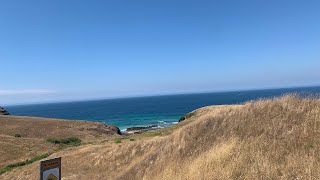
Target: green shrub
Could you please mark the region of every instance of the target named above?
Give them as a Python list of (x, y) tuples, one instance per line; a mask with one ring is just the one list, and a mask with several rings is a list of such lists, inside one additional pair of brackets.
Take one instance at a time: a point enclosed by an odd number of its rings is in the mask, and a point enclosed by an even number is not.
[(81, 144), (81, 140), (78, 138), (74, 137), (71, 137), (67, 138), (51, 138), (47, 139), (48, 142), (56, 144), (64, 144), (68, 145), (79, 146)]
[(116, 139), (115, 142), (117, 144), (121, 143), (122, 142), (121, 139)]
[(12, 164), (10, 164), (3, 168), (0, 168), (0, 174), (2, 174), (6, 172), (10, 171), (14, 168), (30, 164), (34, 162), (48, 157), (50, 155), (48, 154), (42, 154), (44, 155), (37, 156), (31, 159), (32, 160), (27, 160), (25, 161)]
[(12, 168), (4, 167), (5, 168), (0, 168), (0, 175), (4, 173), (12, 170)]

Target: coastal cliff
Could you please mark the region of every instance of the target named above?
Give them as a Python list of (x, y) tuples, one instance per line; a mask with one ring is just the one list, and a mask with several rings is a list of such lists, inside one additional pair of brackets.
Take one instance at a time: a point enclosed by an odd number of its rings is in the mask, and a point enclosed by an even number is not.
[(0, 115), (10, 115), (10, 113), (2, 107), (0, 105)]

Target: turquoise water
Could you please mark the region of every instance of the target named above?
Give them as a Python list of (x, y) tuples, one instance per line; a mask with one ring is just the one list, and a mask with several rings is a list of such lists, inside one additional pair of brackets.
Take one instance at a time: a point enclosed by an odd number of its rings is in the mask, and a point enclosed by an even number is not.
[(152, 125), (157, 125), (161, 127), (169, 126), (177, 123), (180, 117), (189, 112), (198, 108), (209, 105), (236, 104), (242, 103), (246, 101), (283, 95), (283, 94), (296, 92), (304, 95), (320, 93), (320, 87), (310, 87), (306, 88), (277, 89), (267, 90), (242, 91), (230, 92), (210, 93), (192, 94), (146, 97), (114, 99), (88, 101), (56, 103), (31, 105), (13, 106), (4, 107), (13, 115), (30, 116), (67, 119), (74, 120), (84, 120), (101, 122), (118, 126), (119, 128), (123, 130), (129, 127)]

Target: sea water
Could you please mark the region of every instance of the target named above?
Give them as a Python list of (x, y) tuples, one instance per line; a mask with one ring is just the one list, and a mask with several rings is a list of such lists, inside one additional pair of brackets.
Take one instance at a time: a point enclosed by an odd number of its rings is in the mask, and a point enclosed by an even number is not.
[(197, 94), (171, 95), (161, 96), (145, 97), (125, 98), (87, 101), (56, 103), (29, 105), (11, 106), (5, 107), (12, 115), (25, 116), (30, 116), (67, 119), (72, 120), (83, 120), (107, 123), (117, 126), (122, 130), (124, 130), (129, 127), (153, 125), (157, 125), (160, 127), (170, 126), (177, 123), (182, 116), (187, 113), (198, 108), (210, 105), (239, 104), (252, 100), (263, 98), (267, 98), (284, 95), (288, 93), (311, 94), (315, 94), (320, 93), (320, 87), (308, 87), (304, 88), (273, 89), (263, 90), (240, 91), (228, 92), (203, 93)]

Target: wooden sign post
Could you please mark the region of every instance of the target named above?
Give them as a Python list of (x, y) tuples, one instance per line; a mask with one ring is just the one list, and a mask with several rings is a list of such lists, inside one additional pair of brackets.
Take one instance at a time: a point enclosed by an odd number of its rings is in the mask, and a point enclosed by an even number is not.
[(53, 159), (47, 160), (45, 160), (40, 162), (40, 180), (61, 180), (61, 157)]

